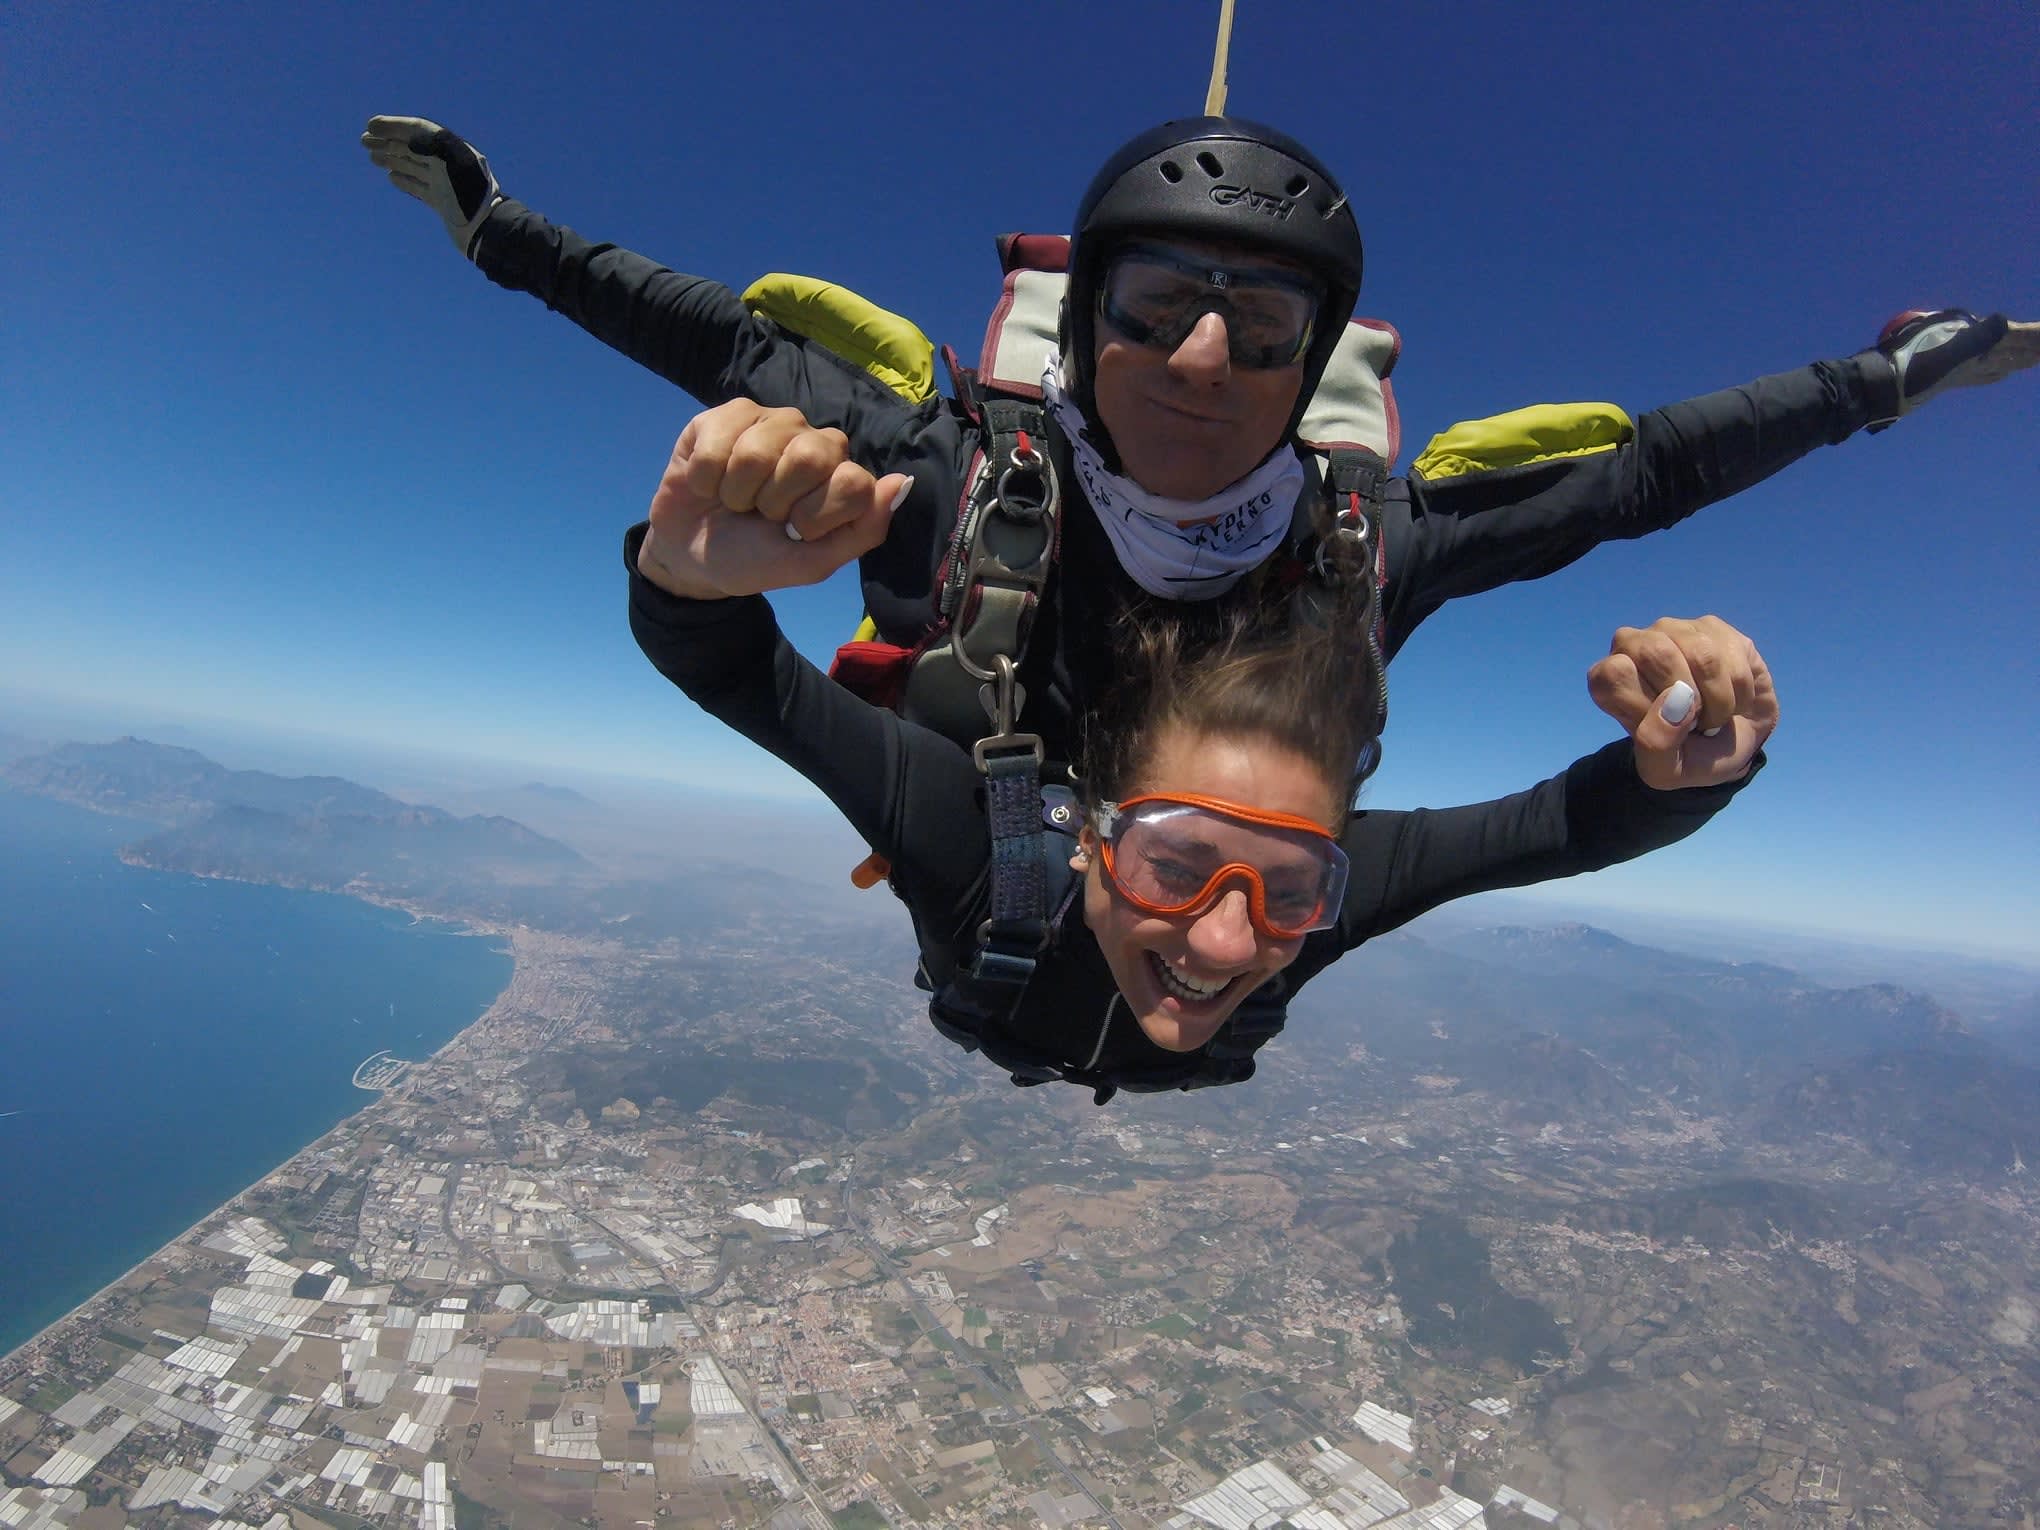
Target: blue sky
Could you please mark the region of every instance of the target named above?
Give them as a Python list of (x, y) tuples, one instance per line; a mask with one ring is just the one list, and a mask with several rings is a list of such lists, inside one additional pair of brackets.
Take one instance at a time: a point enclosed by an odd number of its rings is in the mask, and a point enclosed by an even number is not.
[[(197, 715), (497, 761), (516, 775), (587, 768), (770, 790), (784, 785), (698, 718), (645, 667), (624, 629), (618, 535), (643, 510), (689, 399), (463, 263), (428, 210), (387, 186), (356, 142), (371, 112), (435, 116), (482, 146), (508, 192), (583, 232), (740, 285), (773, 268), (843, 281), (972, 354), (996, 283), (995, 232), (1060, 228), (1096, 161), (1133, 130), (1201, 107), (1217, 3), (926, 5), (558, 6), (124, 6), (26, 1), (4, 18), (10, 124), (0, 195), (11, 214), (0, 452), (0, 684), (35, 699)], [(1952, 303), (2040, 318), (2040, 142), (2031, 116), (2040, 13), (2014, 5), (1572, 6), (1239, 3), (1230, 104), (1309, 141), (1347, 182), (1369, 244), (1364, 310), (1400, 327), (1404, 462), (1448, 423), (1544, 399), (1607, 398), (1635, 410), (1865, 345), (1897, 309)], [(1563, 575), (1449, 607), (1400, 658), (1379, 804), (1462, 801), (1528, 785), (1607, 736), (1582, 679), (1616, 624), (1714, 610), (1750, 630), (1777, 671), (1786, 717), (1763, 785), (1690, 846), (1597, 880), (1592, 895), (1645, 906), (2040, 954), (2040, 728), (2034, 654), (2040, 377), (1940, 400), (1882, 437), (1855, 439), (1669, 534), (1601, 551)], [(857, 617), (850, 582), (782, 601), (788, 631), (822, 656)]]

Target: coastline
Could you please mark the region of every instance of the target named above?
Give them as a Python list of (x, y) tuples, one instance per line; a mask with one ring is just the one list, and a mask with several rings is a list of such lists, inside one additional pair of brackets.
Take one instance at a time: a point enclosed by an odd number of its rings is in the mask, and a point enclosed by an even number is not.
[[(0, 1380), (22, 1366), (33, 1368), (36, 1357), (30, 1353), (76, 1321), (90, 1321), (96, 1308), (146, 1267), (180, 1247), (277, 1175), (368, 1111), (378, 1108), (386, 1091), (376, 1091), (376, 1098), (345, 1114), (171, 1238), (151, 1250), (84, 1299), (0, 1355)], [(420, 1064), (434, 1062), (499, 1013), (523, 974), (527, 932), (522, 928), (451, 916), (390, 897), (228, 877), (209, 878), (298, 891), (328, 892), (366, 904), (411, 914), (414, 921), (445, 925), (449, 934), (493, 937), (507, 945), (512, 962), (503, 987), (483, 1010), (422, 1059)], [(406, 1088), (419, 1071), (416, 1067), (395, 1086)]]

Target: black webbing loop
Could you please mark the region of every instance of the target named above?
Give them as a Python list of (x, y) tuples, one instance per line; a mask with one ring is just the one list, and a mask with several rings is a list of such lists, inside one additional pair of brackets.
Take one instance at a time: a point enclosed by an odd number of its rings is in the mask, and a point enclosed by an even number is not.
[[(1372, 735), (1356, 773), (1356, 784), (1370, 776), (1380, 761), (1380, 735), (1386, 725), (1388, 706), (1384, 594), (1386, 567), (1381, 510), (1388, 474), (1387, 464), (1375, 453), (1364, 448), (1335, 448), (1331, 453), (1327, 477), (1332, 504), (1332, 538), (1351, 539), (1359, 579), (1366, 650), (1372, 674), (1375, 701)], [(1319, 545), (1312, 573), (1327, 584), (1336, 576), (1328, 561), (1329, 545)]]
[(1000, 653), (994, 663), (994, 681), (983, 689), (993, 731), (974, 746), (973, 757), (986, 779), (986, 800), (992, 851), (990, 915), (979, 928), (979, 948), (970, 966), (979, 982), (994, 984), (1016, 1005), (1048, 940), (1049, 926), (1044, 870), (1045, 832), (1040, 776), (1044, 753), (1039, 736), (1014, 731), (1021, 696), (1013, 656)]

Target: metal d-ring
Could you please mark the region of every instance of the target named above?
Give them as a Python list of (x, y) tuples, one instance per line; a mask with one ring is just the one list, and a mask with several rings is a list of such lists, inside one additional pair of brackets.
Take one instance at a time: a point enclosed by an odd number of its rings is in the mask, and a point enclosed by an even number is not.
[(996, 667), (1002, 663), (1010, 667), (1011, 663), (1010, 655), (998, 654), (993, 656), (994, 669), (981, 668), (968, 654), (964, 633), (960, 628), (954, 632), (950, 644), (952, 655), (968, 676), (985, 684), (994, 684), (1001, 678)]
[[(1025, 448), (1016, 445), (1009, 454), (1009, 466), (1000, 473), (988, 510), (1000, 512), (1023, 524), (1036, 524), (1054, 508), (1057, 497), (1057, 484), (1046, 457), (1030, 443)], [(1035, 478), (1034, 492), (1017, 496), (1013, 492), (1017, 474)]]
[(1330, 581), (1335, 573), (1327, 561), (1333, 541), (1349, 539), (1365, 550), (1368, 546), (1371, 527), (1365, 511), (1354, 511), (1350, 522), (1342, 515), (1331, 534), (1320, 539), (1312, 558), (1312, 570), (1322, 580)]

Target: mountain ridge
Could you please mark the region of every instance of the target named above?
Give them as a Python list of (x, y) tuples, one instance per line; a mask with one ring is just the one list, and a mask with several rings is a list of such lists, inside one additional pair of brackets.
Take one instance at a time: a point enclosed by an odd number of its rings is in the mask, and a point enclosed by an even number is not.
[(106, 814), (155, 824), (156, 830), (122, 847), (121, 859), (133, 864), (198, 875), (336, 891), (369, 891), (400, 898), (460, 896), (481, 887), (551, 879), (587, 866), (579, 852), (508, 817), (480, 814), (461, 817), (429, 804), (409, 802), (339, 776), (285, 777), (262, 771), (230, 769), (195, 750), (127, 735), (104, 744), (72, 741), (5, 766), (0, 780), (18, 790)]

